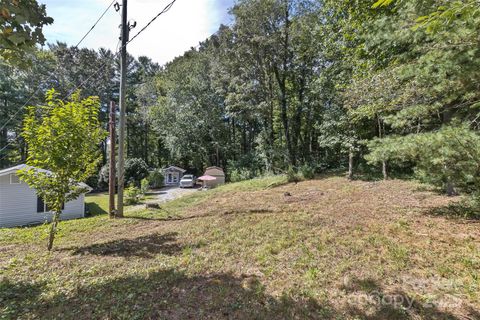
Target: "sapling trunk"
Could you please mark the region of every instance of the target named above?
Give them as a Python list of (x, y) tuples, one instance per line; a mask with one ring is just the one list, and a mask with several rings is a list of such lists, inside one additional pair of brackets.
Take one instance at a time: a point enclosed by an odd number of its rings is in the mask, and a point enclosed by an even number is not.
[(456, 196), (457, 194), (457, 193), (453, 184), (450, 179), (445, 184), (445, 191), (448, 197), (449, 196)]
[(347, 178), (350, 180), (354, 179), (353, 178), (353, 174), (354, 158), (354, 154), (352, 148), (349, 152), (349, 164)]
[(388, 180), (387, 162), (386, 161), (382, 161), (382, 170), (383, 178), (384, 180)]
[(48, 244), (47, 248), (49, 252), (51, 250), (53, 246), (54, 238), (56, 233), (58, 222), (59, 222), (60, 212), (55, 212), (53, 216), (53, 219), (51, 225)]

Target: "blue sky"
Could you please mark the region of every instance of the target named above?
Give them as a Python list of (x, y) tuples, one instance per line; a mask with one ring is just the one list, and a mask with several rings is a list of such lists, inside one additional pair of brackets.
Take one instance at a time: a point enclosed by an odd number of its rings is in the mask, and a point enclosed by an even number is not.
[[(216, 31), (221, 23), (231, 23), (231, 18), (228, 14), (228, 10), (233, 4), (235, 0), (178, 0), (168, 13), (159, 17), (145, 32), (129, 45), (128, 51), (135, 56), (145, 55), (162, 64), (169, 61), (203, 40)], [(112, 0), (39, 0), (40, 3), (46, 4), (48, 15), (54, 18), (54, 24), (45, 28), (45, 34), (48, 42), (62, 41), (74, 46), (94, 23)], [(96, 48), (105, 47), (114, 50), (117, 46), (119, 33), (120, 15), (112, 7), (102, 20), (82, 44), (81, 47)], [(128, 19), (137, 21), (137, 28), (131, 31), (131, 36), (139, 30), (171, 0), (128, 0)]]

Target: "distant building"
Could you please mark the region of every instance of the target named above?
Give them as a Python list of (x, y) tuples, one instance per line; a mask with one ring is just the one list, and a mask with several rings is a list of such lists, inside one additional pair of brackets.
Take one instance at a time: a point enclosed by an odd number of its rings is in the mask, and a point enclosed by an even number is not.
[(225, 175), (223, 169), (219, 167), (213, 166), (205, 169), (204, 175), (212, 176), (216, 178), (215, 180), (207, 181), (204, 182), (207, 187), (213, 187), (224, 184), (225, 182)]
[[(17, 171), (28, 167), (24, 164), (9, 168), (0, 170), (0, 227), (8, 227), (19, 226), (42, 223), (46, 221), (50, 221), (53, 215), (41, 198), (37, 196), (36, 190), (31, 188), (24, 182), (18, 178)], [(65, 203), (61, 216), (61, 220), (80, 218), (84, 218), (85, 208), (85, 194), (82, 194), (75, 200)], [(86, 184), (82, 184), (86, 189), (91, 190)]]
[(164, 182), (165, 186), (179, 186), (180, 181), (186, 171), (186, 170), (183, 169), (179, 167), (173, 166), (169, 166), (169, 167), (162, 169), (162, 171), (164, 175)]

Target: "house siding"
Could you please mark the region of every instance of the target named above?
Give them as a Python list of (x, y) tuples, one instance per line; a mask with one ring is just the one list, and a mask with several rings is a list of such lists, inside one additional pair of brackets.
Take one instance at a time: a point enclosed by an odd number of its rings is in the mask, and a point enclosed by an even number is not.
[[(172, 166), (164, 169), (163, 168), (164, 180), (164, 185), (167, 186), (178, 186), (180, 185), (180, 181), (182, 178), (184, 174), (185, 170), (182, 170), (184, 169)], [(176, 182), (169, 182), (168, 179), (168, 175), (171, 174), (175, 176), (176, 178)]]
[[(35, 190), (31, 188), (24, 182), (17, 184), (10, 184), (10, 175), (0, 176), (0, 227), (8, 227), (42, 223), (51, 219), (52, 213), (37, 213), (37, 196)], [(66, 220), (84, 217), (84, 193), (75, 200), (66, 203), (65, 208), (61, 215), (61, 220)]]

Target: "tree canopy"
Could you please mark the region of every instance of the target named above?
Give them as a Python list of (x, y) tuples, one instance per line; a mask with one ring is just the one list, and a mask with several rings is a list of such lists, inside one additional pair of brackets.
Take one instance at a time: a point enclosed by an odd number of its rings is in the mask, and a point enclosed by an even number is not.
[(45, 4), (39, 5), (36, 0), (0, 0), (0, 29), (2, 30), (0, 34), (0, 54), (3, 58), (16, 64), (21, 64), (26, 56), (26, 53), (31, 52), (37, 44), (44, 44), (46, 39), (43, 34), (43, 26), (53, 23), (53, 19), (47, 16)]
[[(306, 166), (318, 172), (329, 169), (349, 169), (351, 177), (355, 172), (390, 176), (415, 174), (451, 192), (479, 190), (475, 177), (478, 163), (475, 153), (461, 145), (476, 146), (480, 121), (479, 54), (480, 15), (478, 1), (414, 0), (393, 1), (269, 0), (240, 0), (229, 10), (234, 22), (229, 26), (222, 25), (213, 35), (165, 65), (160, 66), (147, 57), (128, 57), (127, 157), (141, 159), (151, 168), (176, 164), (199, 174), (208, 165), (224, 166), (228, 176), (249, 177)], [(0, 77), (0, 94), (4, 97), (1, 115), (10, 116), (29, 93), (53, 87), (65, 95), (102, 65), (106, 68), (83, 86), (83, 94), (100, 96), (100, 120), (106, 129), (108, 102), (117, 99), (118, 83), (118, 63), (109, 50), (76, 49), (58, 42), (35, 52), (34, 59), (41, 62), (22, 72), (5, 62), (0, 67), (12, 73), (10, 77)], [(11, 143), (0, 157), (0, 165), (5, 166), (26, 157), (28, 150), (19, 135), (21, 112), (0, 134), (0, 144)], [(106, 161), (106, 140), (101, 145), (104, 165)], [(51, 73), (55, 79), (46, 82)], [(469, 163), (459, 162), (460, 157)]]

